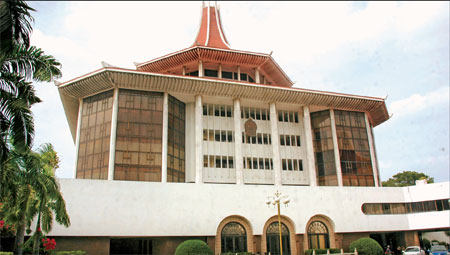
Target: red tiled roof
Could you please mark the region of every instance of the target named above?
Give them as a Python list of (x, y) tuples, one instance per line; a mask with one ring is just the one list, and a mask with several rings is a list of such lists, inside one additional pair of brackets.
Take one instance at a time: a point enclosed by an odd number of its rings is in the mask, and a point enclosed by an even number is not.
[(202, 12), (202, 16), (200, 24), (200, 28), (195, 41), (192, 46), (206, 46), (216, 48), (226, 49), (230, 49), (228, 42), (225, 36), (222, 28), (220, 14), (219, 10), (215, 7), (209, 6), (204, 6)]

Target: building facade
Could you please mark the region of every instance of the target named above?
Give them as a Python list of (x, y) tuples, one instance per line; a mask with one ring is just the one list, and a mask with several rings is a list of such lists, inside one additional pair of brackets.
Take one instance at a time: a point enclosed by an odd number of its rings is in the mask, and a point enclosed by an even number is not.
[(385, 101), (379, 98), (297, 88), (270, 54), (249, 52), (231, 49), (222, 28), (219, 9), (213, 6), (203, 6), (200, 28), (193, 46), (137, 65), (135, 70), (114, 67), (104, 63), (103, 68), (57, 85), (76, 147), (75, 179), (59, 180), (73, 225), (68, 229), (56, 225), (51, 234), (56, 237), (60, 248), (86, 249), (91, 254), (172, 254), (179, 242), (194, 238), (205, 240), (216, 253), (245, 251), (262, 254), (279, 252), (278, 226), (275, 209), (267, 207), (264, 200), (278, 190), (291, 197), (290, 206), (282, 209), (283, 254), (303, 254), (304, 250), (314, 248), (348, 248), (350, 242), (364, 236), (372, 236), (380, 242), (406, 246), (419, 243), (421, 229), (449, 229), (449, 183), (432, 184), (405, 188), (381, 188), (373, 128), (389, 119)]

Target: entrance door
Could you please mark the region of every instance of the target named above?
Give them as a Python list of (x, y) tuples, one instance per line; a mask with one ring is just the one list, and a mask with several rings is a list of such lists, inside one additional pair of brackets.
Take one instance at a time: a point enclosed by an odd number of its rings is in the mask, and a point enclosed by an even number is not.
[[(280, 253), (280, 242), (279, 231), (278, 222), (273, 222), (275, 223), (270, 224), (266, 231), (267, 253), (271, 252), (269, 253), (272, 255), (279, 255)], [(291, 255), (290, 244), (289, 231), (287, 227), (282, 223), (281, 225), (282, 239), (283, 255)]]

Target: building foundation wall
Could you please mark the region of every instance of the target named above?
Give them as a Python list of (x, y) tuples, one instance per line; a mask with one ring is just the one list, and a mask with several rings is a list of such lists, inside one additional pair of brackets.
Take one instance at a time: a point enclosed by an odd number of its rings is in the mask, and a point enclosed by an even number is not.
[(361, 233), (347, 233), (335, 234), (340, 237), (335, 239), (340, 239), (341, 244), (339, 246), (337, 242), (336, 243), (336, 248), (341, 248), (345, 250), (343, 251), (349, 251), (349, 247), (352, 242), (357, 240), (361, 238), (367, 238), (369, 237), (369, 233), (363, 232)]
[(404, 234), (405, 242), (406, 246), (420, 246), (420, 242), (419, 238), (418, 233), (417, 231), (406, 231), (408, 232), (404, 232)]
[(110, 237), (54, 237), (56, 244), (56, 250), (61, 251), (67, 251), (82, 250), (87, 252), (86, 255), (109, 255), (110, 251)]

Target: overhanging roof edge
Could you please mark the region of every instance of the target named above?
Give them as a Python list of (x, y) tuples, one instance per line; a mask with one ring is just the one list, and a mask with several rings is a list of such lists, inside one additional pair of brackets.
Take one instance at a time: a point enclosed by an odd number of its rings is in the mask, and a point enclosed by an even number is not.
[(274, 89), (308, 93), (323, 95), (335, 96), (342, 97), (349, 97), (357, 99), (370, 100), (375, 101), (386, 102), (383, 98), (364, 96), (343, 93), (324, 91), (314, 90), (301, 88), (266, 85), (253, 84), (230, 80), (222, 80), (212, 79), (205, 77), (199, 77), (185, 76), (164, 74), (148, 72), (136, 70), (114, 67), (105, 67), (84, 75), (60, 84), (58, 87), (62, 88), (74, 83), (101, 73), (109, 71), (114, 72), (130, 73), (134, 74), (151, 76), (164, 77), (183, 79), (190, 80), (203, 81), (207, 81), (215, 83), (229, 84), (233, 84), (251, 87), (267, 89), (271, 88)]

